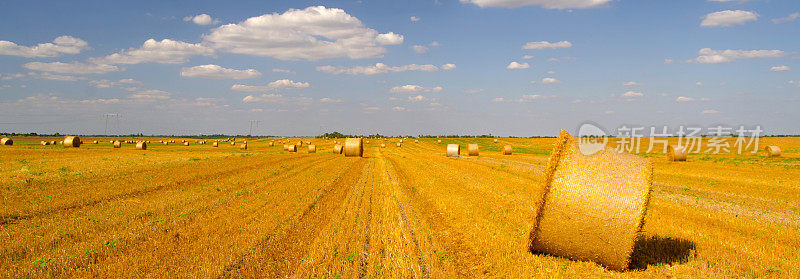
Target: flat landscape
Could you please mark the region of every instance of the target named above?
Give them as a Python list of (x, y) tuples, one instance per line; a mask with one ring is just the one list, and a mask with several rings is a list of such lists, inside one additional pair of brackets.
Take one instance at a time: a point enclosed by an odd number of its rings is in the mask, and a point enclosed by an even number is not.
[[(182, 138), (123, 138), (130, 140), (151, 140), (147, 150), (137, 150), (133, 143), (114, 149), (106, 138), (84, 138), (80, 149), (38, 144), (43, 140), (63, 140), (59, 138), (15, 137), (13, 146), (0, 147), (0, 277), (146, 277), (349, 278), (490, 278), (573, 277), (800, 278), (800, 137), (762, 137), (760, 146), (777, 145), (782, 148), (782, 157), (766, 157), (763, 151), (753, 154), (690, 154), (686, 162), (668, 162), (662, 153), (638, 154), (654, 161), (654, 182), (642, 234), (634, 250), (629, 270), (617, 272), (596, 264), (529, 252), (528, 239), (538, 209), (533, 201), (544, 192), (544, 173), (555, 139), (488, 138), (470, 139), (405, 139), (401, 147), (395, 145), (401, 139), (372, 139), (364, 147), (364, 157), (346, 157), (332, 152), (335, 139), (289, 138), (289, 142), (307, 141), (317, 146), (317, 153), (309, 153), (305, 143), (296, 153), (284, 152), (280, 139), (247, 138), (248, 149), (224, 141), (216, 148), (186, 137), (189, 146), (181, 145)], [(445, 148), (450, 142), (462, 145), (462, 158), (445, 157)], [(467, 143), (479, 143), (480, 156), (465, 156)], [(501, 155), (503, 145), (513, 145), (513, 155)], [(178, 143), (160, 144), (159, 140), (174, 140)]]

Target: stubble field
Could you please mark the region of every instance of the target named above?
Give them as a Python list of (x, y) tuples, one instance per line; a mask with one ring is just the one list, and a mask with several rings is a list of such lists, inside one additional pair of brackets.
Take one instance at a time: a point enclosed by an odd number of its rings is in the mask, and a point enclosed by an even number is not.
[[(534, 200), (543, 194), (544, 169), (555, 139), (466, 139), (435, 139), (405, 140), (401, 148), (394, 146), (398, 139), (370, 140), (361, 159), (331, 153), (334, 140), (306, 139), (317, 146), (317, 153), (309, 154), (305, 145), (296, 154), (283, 151), (282, 144), (267, 146), (272, 139), (248, 139), (247, 151), (223, 142), (216, 148), (189, 140), (190, 146), (157, 144), (161, 138), (152, 138), (148, 150), (136, 150), (132, 143), (115, 150), (105, 139), (76, 148), (38, 145), (45, 138), (17, 137), (13, 146), (0, 146), (0, 277), (171, 277), (326, 278), (401, 278), (662, 277), (697, 278), (722, 277), (800, 277), (800, 142), (800, 138), (762, 138), (760, 145), (781, 145), (782, 157), (768, 158), (762, 153), (737, 155), (690, 154), (687, 162), (667, 162), (662, 154), (640, 154), (654, 161), (654, 184), (641, 239), (634, 250), (630, 268), (623, 272), (611, 271), (599, 265), (529, 252), (527, 239), (537, 212)], [(459, 143), (465, 156), (467, 142), (480, 144), (480, 157), (445, 158), (445, 145)], [(513, 145), (514, 155), (500, 155), (502, 145)]]

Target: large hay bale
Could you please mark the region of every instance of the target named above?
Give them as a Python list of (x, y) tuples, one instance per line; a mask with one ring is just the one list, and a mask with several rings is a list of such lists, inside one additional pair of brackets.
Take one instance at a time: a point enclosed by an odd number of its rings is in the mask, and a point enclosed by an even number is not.
[(143, 141), (136, 143), (136, 149), (142, 150), (146, 150), (147, 148), (147, 143)]
[(621, 271), (627, 269), (635, 241), (640, 233), (649, 200), (653, 173), (652, 163), (648, 160), (631, 154), (618, 153), (611, 147), (589, 156), (584, 155), (579, 151), (578, 139), (569, 135), (566, 131), (562, 131), (549, 160), (545, 182), (545, 193), (537, 203), (538, 211), (530, 237), (530, 249), (536, 251), (577, 260), (593, 261), (615, 270)]
[(334, 145), (333, 149), (333, 153), (336, 154), (342, 154), (343, 148), (341, 145), (335, 144), (337, 145)]
[(477, 144), (468, 144), (468, 155), (471, 156), (478, 156), (479, 154), (479, 149)]
[(687, 157), (687, 153), (685, 147), (676, 145), (669, 145), (667, 148), (667, 152), (666, 156), (668, 161), (686, 161)]
[(81, 143), (81, 141), (79, 137), (75, 136), (68, 136), (66, 137), (65, 137), (62, 143), (64, 147), (76, 147), (74, 148), (80, 147)]
[(1, 139), (0, 140), (0, 145), (6, 145), (10, 146), (13, 145), (13, 140), (11, 138), (5, 137)]
[(779, 147), (777, 146), (766, 146), (765, 149), (765, 151), (768, 157), (778, 157), (781, 155), (781, 151)]
[(283, 146), (284, 151), (289, 151), (289, 145), (285, 144)]
[(363, 157), (363, 138), (347, 138), (345, 141), (344, 150), (343, 152), (346, 157)]
[(113, 144), (113, 148), (121, 148), (122, 142), (120, 141), (114, 141)]
[(238, 147), (242, 150), (247, 150), (247, 143), (243, 143)]
[(310, 145), (309, 143), (308, 148), (308, 152), (311, 153), (316, 153), (316, 146), (314, 145)]
[(448, 157), (459, 157), (460, 153), (460, 145), (456, 144), (448, 144), (447, 146), (446, 153)]
[(212, 143), (212, 147), (218, 147), (218, 142), (216, 141)]
[(510, 145), (505, 145), (504, 147), (503, 145), (502, 154), (505, 155), (512, 155), (512, 146)]
[(289, 145), (288, 147), (288, 151), (291, 152), (297, 152), (298, 150), (297, 151), (298, 146), (296, 145)]

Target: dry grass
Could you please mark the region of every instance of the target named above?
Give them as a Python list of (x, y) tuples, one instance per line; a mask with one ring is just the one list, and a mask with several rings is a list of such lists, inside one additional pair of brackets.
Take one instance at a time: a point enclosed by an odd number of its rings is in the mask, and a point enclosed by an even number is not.
[[(423, 139), (400, 148), (365, 147), (364, 158), (349, 158), (328, 152), (294, 155), (269, 146), (270, 139), (249, 139), (247, 152), (232, 146), (195, 145), (188, 147), (154, 144), (145, 153), (131, 148), (111, 149), (107, 138), (86, 138), (101, 143), (74, 148), (39, 144), (56, 138), (14, 137), (15, 144), (0, 149), (0, 237), (0, 277), (151, 277), (344, 278), (524, 278), (541, 277), (584, 278), (627, 277), (728, 278), (757, 277), (800, 278), (800, 201), (800, 138), (764, 138), (759, 153), (740, 155), (688, 155), (688, 162), (668, 162), (661, 153), (650, 154), (655, 165), (653, 191), (641, 238), (636, 241), (628, 270), (612, 271), (596, 264), (529, 252), (526, 245), (536, 210), (530, 199), (543, 193), (544, 168), (554, 139), (498, 139), (469, 139), (482, 147), (480, 158), (447, 158), (436, 139)], [(762, 152), (765, 145), (782, 146), (782, 157), (766, 157)], [(502, 156), (502, 145), (514, 145), (514, 156)], [(330, 151), (335, 144), (318, 141), (315, 147)], [(467, 144), (465, 139), (442, 139), (446, 143)], [(148, 138), (156, 142), (182, 139)]]

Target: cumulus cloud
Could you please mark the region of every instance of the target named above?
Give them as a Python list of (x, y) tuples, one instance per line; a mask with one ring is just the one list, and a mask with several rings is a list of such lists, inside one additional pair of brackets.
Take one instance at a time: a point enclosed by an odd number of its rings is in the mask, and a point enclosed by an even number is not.
[(687, 102), (694, 101), (695, 99), (690, 97), (680, 96), (678, 97), (677, 97), (676, 101), (679, 102)]
[(4, 55), (19, 56), (31, 58), (42, 57), (57, 57), (63, 54), (77, 54), (84, 50), (89, 48), (88, 43), (80, 39), (69, 36), (59, 36), (51, 43), (42, 43), (35, 46), (20, 46), (13, 42), (2, 40), (0, 40), (0, 55)]
[(790, 22), (794, 21), (799, 18), (800, 18), (800, 13), (793, 13), (788, 16), (783, 18), (777, 18), (772, 20), (773, 23), (777, 24)]
[(531, 50), (551, 49), (564, 48), (569, 48), (573, 45), (571, 43), (567, 41), (563, 41), (551, 43), (547, 41), (539, 41), (535, 42), (529, 42), (522, 46), (522, 49)]
[(220, 20), (214, 19), (209, 15), (207, 14), (200, 14), (200, 15), (184, 17), (183, 21), (191, 21), (196, 24), (199, 25), (205, 25), (218, 24)]
[(391, 66), (381, 63), (377, 63), (373, 66), (357, 66), (350, 68), (346, 67), (322, 66), (317, 66), (315, 70), (331, 74), (369, 75), (374, 75), (385, 74), (391, 72), (418, 71), (432, 72), (440, 70), (437, 66), (429, 64), (422, 65), (412, 64), (400, 66)]
[(464, 92), (470, 94), (481, 93), (487, 91), (484, 89), (467, 89), (469, 90), (464, 90)]
[(703, 109), (702, 114), (717, 114), (720, 112), (716, 110), (704, 110)]
[(624, 93), (620, 96), (627, 98), (631, 98), (642, 97), (643, 95), (643, 93), (634, 91), (628, 91)]
[(392, 108), (394, 111), (405, 111), (406, 109), (405, 107), (396, 106)]
[(132, 48), (115, 53), (105, 57), (93, 58), (89, 61), (100, 64), (135, 64), (153, 62), (151, 63), (174, 64), (185, 63), (189, 57), (197, 55), (209, 56), (213, 54), (214, 50), (202, 44), (194, 44), (166, 39), (159, 41), (152, 39), (147, 39), (140, 48), (136, 49)]
[(232, 90), (246, 92), (261, 92), (277, 90), (284, 89), (297, 89), (306, 88), (310, 86), (310, 84), (306, 82), (296, 82), (291, 80), (285, 79), (270, 82), (267, 86), (253, 86), (238, 84), (233, 85), (231, 88)]
[(674, 60), (672, 59), (666, 58), (668, 59), (664, 59), (664, 64), (673, 64), (674, 62)]
[(751, 21), (756, 21), (759, 15), (751, 11), (735, 10), (726, 10), (724, 11), (716, 12), (705, 15), (701, 23), (701, 26), (715, 26), (728, 27), (733, 25), (742, 24)]
[(407, 94), (424, 93), (434, 92), (433, 93), (439, 92), (443, 90), (443, 88), (439, 86), (430, 88), (416, 85), (405, 85), (401, 86), (396, 86), (391, 88), (389, 92)]
[(428, 47), (420, 45), (415, 45), (413, 46), (412, 47), (413, 51), (419, 54), (423, 54), (427, 52), (429, 50)]
[(276, 68), (274, 68), (273, 67), (272, 72), (283, 73), (290, 74), (294, 74), (295, 72), (289, 70)]
[(89, 85), (98, 88), (110, 88), (121, 85), (130, 85), (132, 84), (137, 85), (141, 85), (142, 83), (136, 80), (132, 79), (122, 79), (118, 81), (113, 81), (104, 79), (102, 80), (93, 80), (89, 82)]
[(170, 98), (171, 93), (165, 91), (153, 89), (142, 89), (134, 87), (126, 89), (134, 93), (127, 97), (142, 102), (147, 102), (159, 100), (165, 100)]
[(624, 86), (633, 86), (640, 85), (640, 84), (634, 81), (628, 81), (630, 82), (625, 82), (621, 84)]
[(21, 73), (17, 73), (15, 74), (0, 74), (0, 80), (10, 80), (23, 77), (26, 75)]
[(785, 71), (789, 71), (790, 69), (790, 67), (785, 65), (780, 65), (782, 66), (774, 66), (770, 68), (770, 71), (776, 72)]
[(324, 97), (326, 98), (321, 98), (319, 101), (322, 103), (341, 103), (344, 101), (340, 99), (332, 99), (334, 98)]
[(202, 78), (223, 79), (247, 79), (260, 77), (261, 73), (255, 69), (239, 70), (224, 68), (220, 66), (212, 64), (202, 65), (182, 69), (180, 74), (184, 77)]
[(695, 85), (700, 87), (704, 85), (703, 83), (698, 81), (698, 82), (695, 83)]
[(262, 94), (261, 96), (257, 96), (249, 95), (243, 98), (242, 102), (246, 103), (255, 102), (268, 102), (272, 103), (285, 101), (286, 100), (283, 95), (279, 94)]
[(378, 43), (384, 45), (395, 45), (402, 44), (405, 38), (401, 35), (390, 32), (388, 33), (378, 35), (377, 38)]
[(447, 71), (452, 70), (456, 68), (456, 65), (454, 64), (445, 64), (441, 66), (442, 69)]
[(427, 98), (421, 95), (416, 95), (418, 96), (410, 96), (408, 97), (408, 101), (413, 102), (418, 102), (427, 100)]
[(543, 78), (541, 81), (542, 84), (552, 84), (558, 83), (562, 82), (554, 78), (549, 78), (549, 77), (547, 78)]
[(520, 58), (527, 60), (527, 59), (531, 59), (535, 56), (531, 55), (524, 55)]
[(420, 18), (415, 16), (411, 16), (410, 19), (411, 22), (416, 22), (420, 20)]
[(778, 58), (786, 55), (785, 51), (777, 50), (713, 50), (709, 48), (702, 48), (698, 53), (698, 57), (688, 61), (691, 62), (705, 64), (709, 64), (728, 63), (740, 59), (770, 58)]
[(501, 97), (499, 97), (491, 99), (491, 102), (504, 102), (505, 100), (505, 99)]
[(515, 61), (513, 61), (505, 68), (510, 69), (525, 69), (530, 68), (530, 66), (527, 62), (525, 63), (519, 63)]
[(79, 77), (68, 75), (64, 75), (52, 74), (48, 72), (36, 73), (37, 72), (35, 72), (28, 73), (29, 76), (38, 79), (54, 80), (59, 81), (73, 81), (82, 80), (87, 79), (83, 77)]
[(612, 0), (460, 0), (461, 3), (470, 3), (478, 6), (482, 8), (492, 7), (509, 8), (514, 8), (526, 6), (539, 6), (548, 9), (582, 9), (603, 7)]
[(43, 62), (30, 62), (22, 65), (24, 68), (37, 71), (49, 72), (53, 72), (65, 74), (101, 74), (103, 73), (119, 71), (118, 67), (111, 65), (96, 64), (75, 62), (68, 63), (56, 62), (45, 63)]
[(399, 35), (386, 35), (391, 33), (383, 34), (380, 41), (378, 31), (365, 27), (360, 20), (348, 14), (343, 9), (329, 8), (322, 6), (304, 8), (303, 10), (291, 9), (281, 14), (275, 13), (252, 17), (237, 24), (226, 24), (212, 30), (210, 34), (204, 36), (204, 41), (216, 48), (232, 53), (270, 57), (282, 60), (315, 60), (332, 58), (347, 57), (352, 59), (375, 58), (381, 57), (387, 50), (379, 45), (388, 42), (397, 42)]

